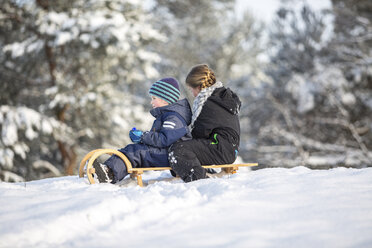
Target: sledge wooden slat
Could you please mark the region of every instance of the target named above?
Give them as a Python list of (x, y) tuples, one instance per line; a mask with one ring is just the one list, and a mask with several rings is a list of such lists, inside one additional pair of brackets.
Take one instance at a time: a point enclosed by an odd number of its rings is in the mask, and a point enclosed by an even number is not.
[(84, 175), (84, 168), (86, 163), (94, 153), (102, 149), (97, 149), (95, 150), (94, 150), (85, 155), (80, 164), (79, 171), (79, 177), (83, 177)]
[(226, 172), (227, 173), (231, 174), (235, 174), (237, 172), (238, 168), (238, 167), (233, 166), (231, 167), (222, 167), (222, 170)]
[[(93, 176), (95, 170), (93, 167), (93, 162), (100, 156), (104, 154), (115, 155), (121, 158), (124, 162), (127, 168), (128, 173), (130, 174), (131, 178), (136, 178), (137, 182), (139, 186), (143, 187), (142, 174), (146, 171), (154, 171), (167, 170), (171, 170), (171, 167), (161, 167), (139, 168), (133, 168), (130, 162), (126, 156), (122, 153), (116, 150), (112, 149), (98, 149), (92, 151), (85, 155), (80, 163), (79, 172), (79, 177), (84, 177), (84, 174), (87, 174), (88, 180), (91, 184), (95, 183)], [(220, 168), (227, 173), (232, 174), (236, 173), (239, 167), (249, 167), (258, 166), (258, 163), (244, 163), (242, 164), (235, 164), (213, 165), (204, 165), (203, 168)], [(86, 170), (83, 169), (86, 167)]]
[(242, 164), (232, 164), (216, 165), (212, 165), (202, 166), (205, 168), (218, 168), (235, 167), (249, 167), (256, 166), (259, 164), (257, 163), (246, 163)]
[[(237, 169), (239, 167), (251, 167), (256, 166), (259, 164), (257, 163), (245, 163), (243, 164), (233, 164), (215, 165), (204, 165), (201, 167), (208, 168), (235, 168)], [(151, 167), (147, 168), (132, 168), (132, 171), (146, 171), (163, 170), (170, 170), (173, 168), (169, 167)]]
[(132, 171), (136, 172), (139, 171), (146, 171), (161, 170), (171, 170), (171, 167), (149, 167), (147, 168), (132, 168)]
[(136, 178), (137, 182), (137, 184), (141, 187), (143, 187), (142, 174), (144, 173), (141, 171), (132, 171), (134, 172), (130, 174), (131, 178)]

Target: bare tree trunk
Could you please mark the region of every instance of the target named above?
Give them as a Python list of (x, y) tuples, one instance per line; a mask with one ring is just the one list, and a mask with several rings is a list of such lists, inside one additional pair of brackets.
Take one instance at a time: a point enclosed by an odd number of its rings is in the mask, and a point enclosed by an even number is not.
[(353, 137), (357, 142), (363, 153), (368, 160), (372, 163), (372, 158), (369, 154), (369, 151), (367, 147), (363, 141), (357, 130), (355, 126), (350, 120), (350, 116), (348, 112), (342, 105), (339, 101), (331, 91), (329, 91), (330, 93), (331, 100), (335, 103), (341, 113), (347, 121), (347, 127), (351, 133)]
[[(291, 133), (295, 136), (299, 135), (296, 131), (291, 118), (291, 113), (290, 115), (289, 110), (276, 100), (272, 94), (268, 93), (267, 97), (273, 104), (275, 108), (279, 110), (282, 114)], [(303, 147), (303, 145), (300, 140), (296, 138), (292, 140), (292, 141), (301, 157), (301, 165), (305, 165), (305, 161), (307, 160), (308, 156)]]
[[(74, 174), (74, 170), (77, 160), (77, 156), (73, 146), (69, 146), (61, 141), (57, 140), (58, 147), (60, 152), (62, 156), (62, 161), (66, 175), (72, 175)], [(53, 50), (46, 42), (45, 45), (45, 51), (47, 60), (49, 67), (49, 72), (51, 79), (51, 84), (54, 85), (56, 84), (56, 75), (55, 77), (56, 64), (53, 52)], [(70, 105), (66, 104), (64, 106), (56, 111), (57, 119), (62, 122), (64, 123), (65, 121), (65, 114), (69, 107), (69, 106)]]

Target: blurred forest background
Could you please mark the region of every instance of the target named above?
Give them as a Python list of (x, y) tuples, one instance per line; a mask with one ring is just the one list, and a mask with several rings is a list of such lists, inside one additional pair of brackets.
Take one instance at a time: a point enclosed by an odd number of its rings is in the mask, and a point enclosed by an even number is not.
[[(282, 1), (271, 23), (265, 24), (255, 19), (249, 10), (238, 17), (234, 0), (202, 0), (198, 1), (168, 0), (141, 1), (137, 0), (4, 0), (0, 7), (0, 180), (12, 182), (30, 180), (53, 176), (77, 174), (77, 165), (85, 152), (98, 148), (120, 148), (129, 143), (128, 132), (131, 128), (148, 129), (154, 119), (149, 115), (150, 101), (147, 92), (150, 85), (157, 79), (168, 76), (176, 77), (183, 85), (187, 73), (194, 64), (207, 63), (215, 70), (218, 79), (238, 93), (242, 101), (240, 155), (244, 162), (260, 162), (260, 168), (304, 166), (321, 169), (341, 166), (358, 168), (372, 166), (372, 0), (332, 0), (330, 9), (315, 12), (305, 1)], [(182, 88), (183, 97), (193, 100), (186, 88)]]

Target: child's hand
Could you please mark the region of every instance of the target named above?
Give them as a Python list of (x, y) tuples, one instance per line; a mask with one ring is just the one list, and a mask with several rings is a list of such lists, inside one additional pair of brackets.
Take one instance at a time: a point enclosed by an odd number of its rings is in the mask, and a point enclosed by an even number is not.
[(136, 144), (141, 142), (141, 138), (143, 134), (144, 133), (140, 130), (136, 130), (136, 128), (134, 128), (129, 132), (129, 136), (132, 141), (132, 142)]

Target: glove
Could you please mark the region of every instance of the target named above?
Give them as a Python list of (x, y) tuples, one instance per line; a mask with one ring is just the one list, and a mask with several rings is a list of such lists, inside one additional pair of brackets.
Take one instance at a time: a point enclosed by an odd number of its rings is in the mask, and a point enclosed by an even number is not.
[(129, 133), (129, 136), (132, 141), (132, 142), (136, 144), (141, 142), (141, 140), (143, 133), (141, 130), (136, 130), (135, 126)]

